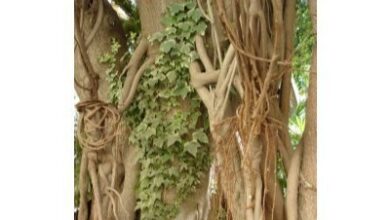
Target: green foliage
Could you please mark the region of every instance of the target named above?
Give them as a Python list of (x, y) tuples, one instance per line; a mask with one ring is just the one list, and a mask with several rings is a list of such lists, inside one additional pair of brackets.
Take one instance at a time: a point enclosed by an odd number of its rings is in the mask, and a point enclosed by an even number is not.
[(297, 15), (296, 28), (294, 42), (294, 49), (295, 47), (293, 62), (293, 78), (298, 88), (298, 96), (301, 97), (289, 121), (289, 128), (292, 144), (295, 147), (301, 139), (302, 134), (304, 130), (305, 120), (306, 96), (307, 98), (308, 82), (310, 65), (312, 53), (312, 49), (314, 42), (314, 37), (312, 33), (312, 27), (311, 20), (308, 7), (308, 3), (305, 1), (297, 1)]
[(312, 33), (312, 25), (308, 7), (308, 3), (305, 1), (297, 1), (297, 13), (296, 28), (294, 42), (294, 49), (295, 47), (293, 62), (293, 77), (297, 85), (299, 92), (300, 96), (306, 97), (308, 85), (308, 77), (312, 53), (312, 49), (314, 42), (314, 37)]
[[(162, 21), (166, 28), (161, 32), (155, 34), (148, 39), (153, 43), (160, 43), (159, 54), (156, 58), (154, 65), (145, 72), (140, 81), (134, 103), (126, 110), (126, 116), (133, 130), (129, 139), (131, 143), (140, 148), (139, 162), (142, 166), (138, 186), (138, 199), (137, 208), (141, 208), (143, 220), (156, 219), (172, 219), (178, 214), (178, 207), (188, 195), (194, 191), (202, 176), (209, 165), (208, 137), (205, 132), (207, 128), (207, 118), (201, 117), (201, 103), (194, 89), (190, 86), (189, 65), (198, 57), (194, 47), (194, 36), (204, 33), (207, 26), (194, 2), (172, 4), (168, 9)], [(176, 189), (177, 196), (173, 204), (167, 204), (162, 200), (163, 192), (167, 189)]]
[(294, 148), (299, 142), (303, 133), (305, 126), (305, 108), (306, 103), (305, 102), (301, 102), (300, 104), (299, 102), (295, 110), (289, 120), (289, 131), (291, 139), (292, 144)]
[(280, 186), (282, 190), (283, 196), (286, 196), (287, 190), (287, 175), (285, 171), (286, 168), (283, 163), (281, 156), (278, 153), (277, 158), (277, 176)]
[(120, 6), (121, 9), (129, 16), (129, 20), (122, 20), (122, 26), (125, 31), (128, 42), (129, 50), (132, 51), (135, 49), (134, 47), (137, 39), (140, 33), (141, 29), (140, 21), (138, 11), (136, 5), (132, 2), (134, 1), (126, 0), (113, 0), (114, 3)]
[(116, 104), (117, 104), (121, 94), (121, 90), (123, 86), (123, 79), (119, 79), (120, 76), (116, 67), (117, 63), (117, 54), (121, 46), (118, 41), (114, 38), (112, 38), (111, 41), (111, 51), (102, 55), (103, 56), (99, 57), (99, 63), (103, 63), (108, 65), (108, 69), (106, 70), (107, 80), (109, 83), (109, 98), (111, 103)]

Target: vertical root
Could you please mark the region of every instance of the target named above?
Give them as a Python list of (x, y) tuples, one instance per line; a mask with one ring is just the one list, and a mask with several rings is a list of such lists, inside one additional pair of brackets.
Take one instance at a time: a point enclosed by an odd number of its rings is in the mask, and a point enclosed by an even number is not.
[(101, 208), (102, 202), (101, 196), (100, 189), (98, 181), (98, 177), (97, 174), (95, 161), (89, 160), (88, 163), (88, 169), (90, 176), (92, 184), (94, 197), (95, 198), (96, 208), (96, 209), (98, 220), (104, 220), (102, 212), (102, 206)]
[(261, 202), (262, 188), (263, 187), (262, 184), (261, 178), (260, 176), (256, 178), (256, 182), (255, 199), (255, 208), (254, 213), (255, 220), (261, 219), (260, 218), (262, 215), (263, 217), (263, 211), (261, 206)]
[(83, 152), (81, 160), (79, 179), (79, 180), (80, 202), (78, 216), (78, 220), (87, 220), (88, 218), (88, 211), (89, 213), (88, 206), (87, 196), (88, 180), (88, 161), (87, 156), (85, 152)]
[(297, 220), (298, 218), (298, 197), (299, 175), (300, 165), (302, 150), (302, 144), (299, 144), (293, 155), (289, 169), (288, 179), (287, 180), (287, 187), (286, 206), (287, 220)]

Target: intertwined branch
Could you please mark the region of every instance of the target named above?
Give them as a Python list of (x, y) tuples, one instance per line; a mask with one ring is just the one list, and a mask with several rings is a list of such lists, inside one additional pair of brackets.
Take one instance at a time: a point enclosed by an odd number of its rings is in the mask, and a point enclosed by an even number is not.
[[(228, 181), (230, 176), (240, 183), (235, 186), (226, 187), (224, 191), (233, 219), (283, 219), (288, 216), (288, 219), (296, 219), (298, 178), (301, 158), (302, 147), (298, 146), (297, 150), (293, 153), (288, 132), (288, 120), (290, 112), (291, 80), (291, 61), (293, 54), (293, 42), (295, 15), (295, 1), (269, 0), (261, 0), (231, 1), (217, 0), (213, 2), (230, 44), (222, 60), (221, 49), (215, 42), (220, 42), (215, 27), (215, 18), (212, 13), (210, 1), (207, 1), (207, 11), (202, 7), (203, 14), (211, 23), (211, 33), (219, 64), (219, 68), (215, 68), (216, 64), (211, 61), (204, 46), (203, 39), (196, 37), (196, 44), (202, 65), (195, 62), (191, 67), (192, 84), (196, 89), (209, 112), (211, 128), (211, 132), (216, 143), (217, 155), (219, 159), (219, 165), (223, 166), (222, 181)], [(278, 154), (281, 155), (288, 174), (288, 187), (286, 201), (283, 197), (276, 176), (276, 165)], [(239, 204), (234, 196), (240, 189), (245, 196), (245, 217), (236, 209)], [(233, 87), (238, 93), (242, 100), (238, 107), (229, 105), (229, 97)], [(234, 152), (240, 152), (237, 160), (243, 165), (239, 168), (235, 167), (233, 158)], [(287, 206), (285, 215), (283, 202)], [(237, 113), (228, 114), (229, 110)], [(242, 172), (242, 179), (237, 173)], [(201, 71), (203, 65), (205, 71)]]
[[(134, 95), (139, 80), (142, 74), (153, 61), (153, 57), (144, 59), (150, 43), (143, 37), (140, 38), (140, 43), (123, 72), (125, 79), (124, 87), (117, 107), (102, 101), (100, 95), (108, 93), (101, 87), (99, 73), (89, 53), (89, 49), (96, 46), (94, 39), (105, 30), (107, 24), (103, 23), (103, 17), (110, 13), (114, 13), (104, 0), (93, 1), (91, 5), (83, 0), (76, 0), (75, 5), (75, 53), (80, 57), (81, 65), (77, 67), (75, 77), (75, 85), (79, 88), (78, 92), (87, 91), (86, 95), (79, 96), (82, 101), (75, 106), (79, 112), (77, 135), (83, 150), (79, 177), (80, 203), (78, 219), (87, 220), (90, 214), (100, 220), (111, 219), (128, 219), (134, 216), (133, 209), (135, 204), (134, 191), (135, 186), (134, 181), (137, 174), (137, 165), (133, 163), (135, 154), (133, 148), (124, 148), (128, 143), (129, 129), (121, 115), (130, 104)], [(92, 184), (93, 200), (92, 206), (88, 207), (88, 187)], [(94, 23), (90, 24), (90, 18), (92, 9), (96, 9)], [(127, 185), (122, 187), (123, 178)], [(124, 165), (129, 166), (124, 170)], [(90, 32), (87, 31), (90, 25)]]

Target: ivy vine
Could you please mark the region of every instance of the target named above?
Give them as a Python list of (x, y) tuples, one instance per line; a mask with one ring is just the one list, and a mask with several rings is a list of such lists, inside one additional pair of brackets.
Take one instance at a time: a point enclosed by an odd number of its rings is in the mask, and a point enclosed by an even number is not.
[(121, 46), (118, 41), (114, 38), (112, 38), (111, 41), (111, 51), (104, 54), (98, 58), (98, 62), (109, 65), (108, 66), (108, 67), (105, 73), (106, 73), (107, 78), (106, 78), (109, 84), (109, 99), (111, 103), (116, 105), (118, 102), (119, 98), (121, 94), (121, 90), (123, 86), (123, 79), (119, 79), (120, 76), (118, 72), (117, 65), (117, 56), (119, 49)]
[[(141, 219), (145, 220), (166, 219), (172, 219), (178, 214), (179, 206), (185, 198), (194, 192), (210, 163), (207, 132), (208, 126), (208, 120), (201, 113), (201, 101), (190, 84), (189, 64), (199, 57), (195, 51), (194, 38), (197, 34), (204, 34), (207, 26), (199, 10), (193, 1), (169, 5), (162, 21), (166, 29), (151, 36), (149, 40), (160, 45), (159, 52), (154, 64), (145, 72), (140, 81), (137, 90), (137, 96), (126, 112), (126, 118), (133, 129), (129, 141), (140, 148), (139, 160), (141, 167), (138, 188), (138, 199), (137, 208), (141, 209)], [(163, 201), (164, 194), (167, 189), (176, 191), (175, 201), (167, 203)]]

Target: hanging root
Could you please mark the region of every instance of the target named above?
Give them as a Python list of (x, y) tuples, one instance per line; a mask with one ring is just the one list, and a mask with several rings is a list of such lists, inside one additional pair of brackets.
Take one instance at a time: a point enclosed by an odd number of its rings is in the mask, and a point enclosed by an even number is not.
[[(88, 216), (87, 199), (87, 177), (89, 172), (93, 190), (95, 208), (94, 212), (99, 220), (104, 220), (107, 211), (105, 207), (109, 202), (102, 198), (100, 185), (99, 182), (99, 175), (104, 187), (110, 184), (106, 178), (106, 171), (97, 168), (97, 163), (101, 161), (98, 157), (105, 149), (108, 146), (115, 140), (117, 127), (120, 119), (118, 112), (114, 106), (98, 101), (85, 101), (75, 105), (80, 114), (78, 123), (77, 136), (83, 150), (83, 154), (80, 175), (80, 194), (81, 192), (79, 219), (87, 220)], [(119, 158), (120, 153), (118, 153), (117, 158)]]
[(102, 22), (104, 13), (104, 9), (103, 2), (105, 0), (98, 0), (98, 11), (96, 21), (91, 31), (87, 37), (85, 41), (85, 44), (87, 48), (90, 44), (95, 36)]
[(79, 180), (80, 202), (78, 216), (78, 220), (87, 220), (88, 218), (88, 203), (87, 199), (88, 183), (88, 160), (86, 152), (83, 152), (81, 160), (79, 179)]
[(136, 90), (140, 79), (141, 79), (142, 74), (153, 64), (154, 60), (155, 57), (149, 57), (140, 67), (137, 71), (132, 81), (131, 85), (127, 94), (124, 93), (123, 95), (124, 97), (123, 98), (124, 102), (118, 107), (120, 112), (122, 112), (129, 106), (133, 99), (135, 95)]
[[(129, 215), (129, 214), (124, 205), (121, 197), (118, 191), (111, 187), (107, 187), (106, 190), (108, 196), (109, 196), (111, 203), (112, 207), (113, 207), (112, 209), (115, 219), (118, 220), (117, 207), (117, 203), (119, 203), (121, 208), (126, 214), (128, 217)], [(116, 197), (117, 199), (113, 198), (115, 197), (113, 195), (117, 196)], [(113, 193), (114, 194), (112, 195), (111, 193)]]
[(88, 168), (92, 184), (96, 207), (96, 211), (98, 219), (99, 220), (104, 220), (102, 210), (102, 200), (101, 195), (98, 178), (96, 168), (96, 154), (89, 154), (88, 157), (89, 157)]
[(296, 149), (291, 160), (291, 163), (289, 169), (287, 183), (286, 209), (287, 216), (287, 220), (298, 220), (298, 192), (300, 168), (300, 164), (302, 152), (302, 144), (299, 144)]
[[(149, 43), (148, 43), (147, 39), (146, 39), (142, 37), (129, 62), (120, 75), (124, 75), (126, 72), (126, 77), (123, 86), (121, 95), (119, 99), (118, 106), (119, 111), (122, 112), (130, 104), (131, 98), (128, 98), (130, 93), (134, 93), (130, 90), (133, 90), (134, 86), (137, 86), (138, 82), (134, 79), (138, 75), (140, 75), (136, 73), (140, 72), (141, 67), (140, 66), (143, 59), (146, 54), (149, 47)], [(146, 66), (142, 68), (146, 69)]]

